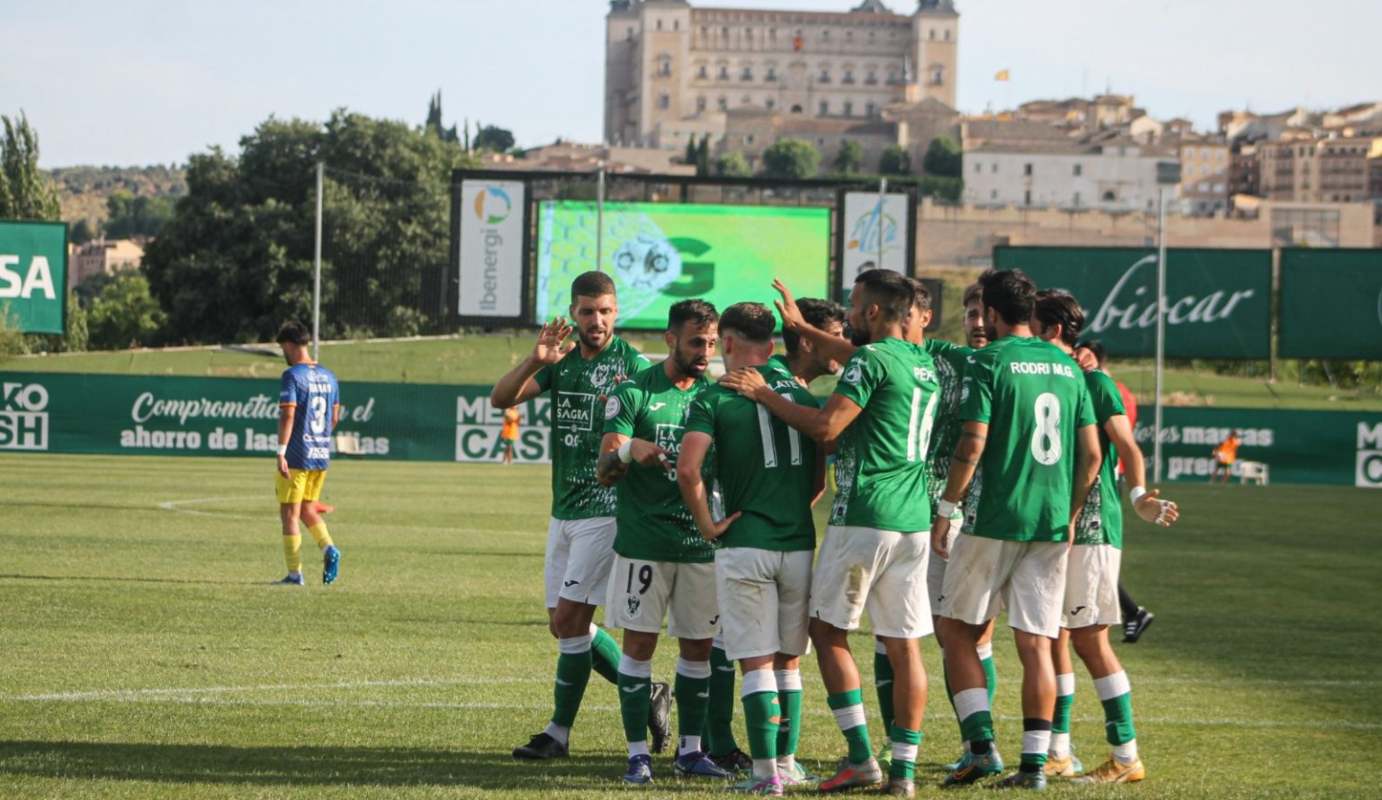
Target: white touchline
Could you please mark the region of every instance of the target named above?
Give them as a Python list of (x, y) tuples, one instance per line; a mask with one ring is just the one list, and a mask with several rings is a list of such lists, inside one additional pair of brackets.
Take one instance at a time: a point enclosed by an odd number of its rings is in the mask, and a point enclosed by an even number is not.
[[(184, 507), (219, 502), (271, 499), (264, 501), (272, 505), (272, 493), (264, 494), (198, 498), (162, 501), (155, 504), (161, 510), (196, 516), (254, 520), (277, 519), (277, 515), (271, 510), (261, 514), (244, 514), (227, 511), (207, 511)], [(425, 531), (442, 531), (465, 534), (511, 534), (511, 530), (495, 528), (471, 528), (447, 526), (432, 526), (397, 524), (391, 522), (386, 524), (390, 531), (408, 530)], [(357, 522), (352, 524), (359, 527), (371, 527), (372, 523)], [(536, 550), (530, 555), (541, 556), (543, 552)]]
[(150, 697), (155, 703), (159, 697), (184, 695), (245, 693), (307, 689), (312, 690), (430, 686), (547, 683), (543, 678), (469, 678), (439, 679), (421, 678), (417, 679), (377, 680), (333, 683), (328, 684), (312, 683), (237, 686), (141, 688), (135, 689), (111, 689), (0, 696), (0, 701), (47, 702), (94, 700), (137, 700)]

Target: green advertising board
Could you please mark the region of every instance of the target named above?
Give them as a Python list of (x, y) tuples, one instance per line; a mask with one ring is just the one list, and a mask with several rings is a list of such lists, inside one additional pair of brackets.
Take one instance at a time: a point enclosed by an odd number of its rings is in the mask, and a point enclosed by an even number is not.
[(1279, 353), (1284, 358), (1326, 358), (1382, 360), (1382, 249), (1304, 249), (1290, 248), (1281, 250), (1280, 270)]
[(67, 254), (66, 224), (59, 222), (16, 221), (0, 221), (0, 312), (8, 326), (26, 333), (63, 334), (66, 322)]
[(601, 256), (599, 268), (615, 280), (620, 306), (620, 327), (658, 331), (665, 328), (669, 306), (687, 298), (703, 298), (721, 309), (740, 301), (770, 302), (777, 296), (770, 286), (774, 277), (781, 277), (799, 297), (829, 297), (830, 208), (641, 203), (604, 203), (602, 240), (597, 243), (597, 204), (585, 201), (544, 201), (538, 204), (535, 323), (568, 313), (570, 282), (578, 274), (596, 268), (597, 249)]
[[(6, 372), (0, 375), (0, 451), (112, 454), (228, 456), (272, 456), (276, 449), (278, 383), (274, 380)], [(343, 411), (335, 442), (337, 452), (368, 458), (435, 461), (498, 461), (502, 411), (489, 405), (489, 387), (345, 382), (341, 389)], [(544, 396), (524, 404), (515, 459), (522, 462), (549, 461), (549, 400)]]
[[(1271, 254), (1268, 250), (1172, 249), (1167, 253), (1166, 356), (1174, 358), (1267, 359), (1270, 352)], [(1042, 288), (1064, 288), (1074, 294), (1086, 310), (1086, 338), (1101, 338), (1112, 356), (1143, 357), (1155, 355), (1157, 251), (1149, 248), (1000, 247), (994, 250), (994, 264), (997, 269), (1021, 268)]]
[[(1242, 440), (1233, 474), (1236, 481), (1243, 461), (1260, 462), (1268, 466), (1272, 483), (1329, 484), (1382, 489), (1382, 413), (1188, 407), (1163, 408), (1163, 476), (1170, 481), (1207, 481), (1215, 464), (1211, 450), (1235, 430)], [(1148, 459), (1148, 474), (1153, 446), (1153, 406), (1140, 406), (1135, 436)]]

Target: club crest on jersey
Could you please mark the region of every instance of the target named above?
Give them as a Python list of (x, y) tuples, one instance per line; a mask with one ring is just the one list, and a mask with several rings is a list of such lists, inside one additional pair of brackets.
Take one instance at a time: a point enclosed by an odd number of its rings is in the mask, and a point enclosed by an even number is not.
[(621, 409), (621, 403), (617, 396), (611, 396), (606, 400), (605, 413), (605, 419), (608, 420), (614, 419), (619, 413)]
[(857, 363), (852, 363), (844, 372), (842, 378), (843, 382), (852, 385), (857, 385), (860, 381), (862, 377), (862, 371), (861, 366)]
[(636, 616), (641, 604), (641, 599), (636, 595), (630, 595), (626, 597), (627, 609), (630, 616)]
[(603, 363), (598, 365), (590, 372), (589, 379), (593, 387), (599, 389), (603, 389), (615, 377), (612, 373), (615, 366), (607, 363)]

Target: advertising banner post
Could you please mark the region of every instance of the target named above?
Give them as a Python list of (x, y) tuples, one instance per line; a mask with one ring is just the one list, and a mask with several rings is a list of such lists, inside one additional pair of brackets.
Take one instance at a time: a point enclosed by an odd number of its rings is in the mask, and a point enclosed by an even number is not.
[(23, 333), (64, 334), (66, 329), (66, 294), (68, 278), (67, 249), (67, 227), (61, 222), (23, 221), (0, 221), (0, 312), (7, 325)]
[[(1271, 251), (1263, 250), (1170, 249), (1167, 262), (1166, 323), (1165, 355), (1170, 358), (1268, 359), (1270, 348)], [(1043, 288), (1063, 288), (1073, 293), (1086, 310), (1086, 337), (1102, 339), (1110, 355), (1121, 357), (1149, 357), (1155, 353), (1157, 251), (1147, 248), (999, 247), (995, 248), (994, 263), (998, 269), (1022, 268)]]
[(462, 321), (523, 321), (525, 297), (527, 209), (525, 184), (519, 181), (469, 179), (462, 182), (460, 189), (458, 258), (459, 300), (458, 311)]
[(860, 272), (873, 268), (890, 269), (906, 275), (912, 274), (911, 264), (912, 220), (910, 195), (893, 193), (844, 192), (843, 204), (840, 269), (840, 297), (846, 298)]
[(1306, 249), (1288, 248), (1281, 251), (1281, 294), (1279, 332), (1279, 355), (1285, 358), (1359, 359), (1382, 360), (1382, 249)]

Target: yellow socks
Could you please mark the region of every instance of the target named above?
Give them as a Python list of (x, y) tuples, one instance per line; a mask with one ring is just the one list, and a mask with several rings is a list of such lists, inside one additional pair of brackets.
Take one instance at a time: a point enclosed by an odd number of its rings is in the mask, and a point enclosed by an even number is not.
[(289, 573), (296, 574), (301, 573), (302, 567), (302, 563), (300, 551), (301, 545), (301, 538), (300, 534), (282, 535), (285, 562)]
[(324, 550), (333, 544), (325, 522), (321, 521), (315, 525), (308, 528), (309, 532), (314, 539), (319, 549)]

